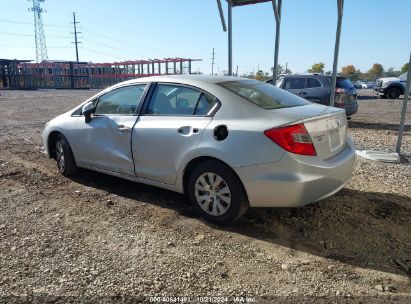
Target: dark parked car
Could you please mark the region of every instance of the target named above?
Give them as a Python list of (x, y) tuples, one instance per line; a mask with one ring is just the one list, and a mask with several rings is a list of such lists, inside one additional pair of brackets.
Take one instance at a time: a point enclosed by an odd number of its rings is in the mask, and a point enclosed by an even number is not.
[[(277, 86), (301, 97), (313, 102), (325, 105), (329, 105), (332, 77), (320, 74), (310, 74), (306, 75), (286, 75), (277, 81)], [(357, 91), (349, 79), (337, 75), (335, 107), (344, 108), (348, 117), (358, 112)]]
[(361, 82), (357, 81), (353, 83), (354, 87), (357, 89), (362, 89), (363, 87)]

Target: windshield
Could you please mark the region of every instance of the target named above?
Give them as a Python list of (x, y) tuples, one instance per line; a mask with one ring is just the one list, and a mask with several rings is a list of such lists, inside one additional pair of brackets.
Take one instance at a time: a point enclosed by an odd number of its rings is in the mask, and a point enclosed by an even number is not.
[(217, 84), (240, 96), (260, 107), (267, 110), (307, 105), (311, 103), (286, 91), (278, 88), (273, 85), (254, 80), (240, 80), (238, 81), (231, 81), (219, 83)]

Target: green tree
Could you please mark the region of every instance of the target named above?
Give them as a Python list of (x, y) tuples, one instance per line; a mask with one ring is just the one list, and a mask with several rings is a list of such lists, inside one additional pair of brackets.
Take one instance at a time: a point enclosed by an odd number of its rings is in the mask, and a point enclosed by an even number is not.
[(268, 73), (261, 70), (259, 70), (255, 75), (254, 77), (255, 79), (260, 81), (264, 81), (268, 79), (269, 75)]
[(342, 66), (341, 73), (344, 75), (348, 75), (357, 73), (356, 72), (356, 68), (352, 65), (348, 65), (343, 67)]
[(396, 71), (395, 72), (394, 67), (390, 67), (385, 73), (385, 76), (388, 77), (398, 77), (401, 73), (401, 71)]
[(324, 65), (325, 67), (324, 63), (323, 63), (319, 62), (321, 63), (316, 63), (312, 65), (312, 66), (308, 71), (308, 72), (313, 73), (319, 73), (323, 74), (324, 72)]
[[(277, 75), (284, 73), (285, 69), (284, 71), (284, 67), (279, 64), (277, 64)], [(272, 74), (274, 69), (272, 66), (271, 69)]]
[(355, 68), (356, 67), (352, 65), (349, 65), (342, 67), (341, 74), (345, 75), (346, 76), (351, 80), (354, 81), (358, 80), (359, 77), (361, 73), (360, 70)]
[(402, 66), (401, 71), (401, 73), (405, 73), (408, 72), (408, 63), (406, 63)]
[(382, 65), (378, 63), (374, 63), (370, 70), (368, 72), (369, 75), (374, 79), (378, 78), (382, 76), (384, 72), (384, 69)]

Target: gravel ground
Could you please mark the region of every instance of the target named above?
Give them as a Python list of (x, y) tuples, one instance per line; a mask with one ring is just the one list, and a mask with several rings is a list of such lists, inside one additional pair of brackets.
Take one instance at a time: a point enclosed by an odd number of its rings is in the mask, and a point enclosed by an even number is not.
[[(76, 178), (68, 179), (58, 174), (55, 164), (42, 154), (41, 132), (45, 122), (93, 95), (96, 91), (1, 91), (0, 102), (0, 280), (0, 303), (20, 302), (41, 303), (84, 303), (88, 302), (165, 303), (173, 298), (149, 298), (153, 296), (188, 296), (203, 303), (231, 302), (242, 296), (255, 303), (411, 303), (410, 269), (411, 259), (411, 157), (410, 110), (408, 116), (401, 164), (379, 163), (357, 158), (353, 177), (344, 189), (332, 197), (301, 209), (252, 209), (235, 225), (224, 228), (208, 224), (197, 218), (182, 195), (84, 170)], [(375, 99), (370, 91), (362, 90), (359, 113), (351, 119), (349, 132), (358, 148), (392, 151), (396, 140), (401, 102)]]

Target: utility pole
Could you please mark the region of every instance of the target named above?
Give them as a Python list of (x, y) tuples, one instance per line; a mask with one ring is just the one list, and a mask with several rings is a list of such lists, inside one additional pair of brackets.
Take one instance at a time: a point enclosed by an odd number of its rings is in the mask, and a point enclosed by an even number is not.
[(236, 75), (234, 76), (238, 77), (238, 64), (236, 67)]
[(212, 70), (211, 75), (214, 75), (214, 70), (215, 58), (215, 54), (214, 49), (213, 47), (212, 56), (212, 61), (211, 66), (212, 64)]
[(73, 21), (74, 31), (74, 35), (75, 41), (71, 43), (73, 43), (75, 44), (76, 54), (76, 61), (79, 62), (78, 48), (78, 44), (80, 43), (77, 38), (77, 34), (79, 34), (82, 32), (78, 32), (77, 29), (76, 24), (80, 23), (78, 22), (76, 22), (76, 16), (74, 11), (73, 13)]

